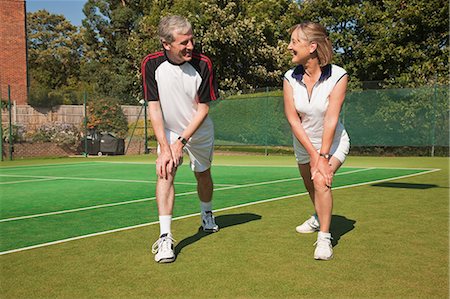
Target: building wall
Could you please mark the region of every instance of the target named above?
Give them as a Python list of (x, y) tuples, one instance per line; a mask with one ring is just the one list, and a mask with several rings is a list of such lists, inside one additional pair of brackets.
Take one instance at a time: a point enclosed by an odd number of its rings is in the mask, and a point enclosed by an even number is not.
[(27, 103), (27, 80), (26, 35), (26, 17), (25, 8), (26, 2), (22, 0), (0, 0), (0, 92), (2, 99), (8, 99), (8, 85), (10, 85), (11, 95), (11, 100), (19, 105)]

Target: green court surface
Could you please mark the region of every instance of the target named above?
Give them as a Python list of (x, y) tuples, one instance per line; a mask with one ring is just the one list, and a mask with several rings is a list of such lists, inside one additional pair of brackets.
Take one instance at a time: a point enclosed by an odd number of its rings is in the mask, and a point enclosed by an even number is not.
[(175, 240), (176, 261), (170, 264), (155, 264), (150, 248), (159, 235), (155, 197), (155, 156), (138, 156), (4, 161), (0, 165), (0, 298), (449, 298), (449, 159), (418, 157), (349, 157), (334, 179), (332, 227), (334, 260), (322, 262), (313, 259), (314, 245), (318, 234), (298, 234), (294, 229), (314, 212), (292, 156), (216, 155), (212, 169), (215, 188), (213, 205), (217, 222), (221, 229), (218, 233), (208, 234), (200, 229), (199, 205), (194, 177), (186, 164), (179, 168), (176, 180), (176, 200), (172, 230)]
[[(108, 231), (133, 227), (157, 221), (156, 203), (154, 199), (155, 187), (154, 165), (145, 163), (87, 162), (50, 165), (42, 165), (11, 167), (2, 168), (0, 173), (1, 203), (0, 231), (1, 235), (0, 255), (27, 248)], [(214, 201), (214, 209), (219, 210), (264, 201), (275, 200), (304, 194), (306, 190), (301, 181), (296, 167), (284, 166), (222, 166), (218, 165), (213, 168), (215, 186)], [(381, 168), (371, 167), (343, 167), (337, 172), (333, 185), (335, 189), (366, 184), (433, 171), (432, 169)], [(195, 180), (188, 166), (182, 166), (178, 171), (176, 181), (176, 203), (173, 217), (180, 217), (197, 213), (199, 209)]]

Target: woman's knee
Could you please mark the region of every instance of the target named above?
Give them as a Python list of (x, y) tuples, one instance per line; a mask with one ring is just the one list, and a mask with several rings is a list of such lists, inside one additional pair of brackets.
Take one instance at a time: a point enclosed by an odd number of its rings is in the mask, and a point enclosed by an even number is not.
[(314, 185), (313, 181), (309, 178), (303, 178), (304, 185), (309, 193), (315, 192), (314, 191)]
[(321, 192), (329, 190), (328, 185), (327, 187), (325, 179), (322, 175), (318, 175), (313, 179), (314, 190), (317, 191)]

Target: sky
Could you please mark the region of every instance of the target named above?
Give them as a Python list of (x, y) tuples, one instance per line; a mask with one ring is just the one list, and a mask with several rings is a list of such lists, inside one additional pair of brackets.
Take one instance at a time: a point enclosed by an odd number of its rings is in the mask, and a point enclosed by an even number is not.
[(53, 14), (61, 14), (65, 16), (73, 25), (77, 26), (81, 26), (81, 20), (85, 18), (85, 17), (82, 11), (83, 7), (87, 0), (26, 0), (26, 8), (27, 12), (34, 12), (39, 10), (44, 9)]

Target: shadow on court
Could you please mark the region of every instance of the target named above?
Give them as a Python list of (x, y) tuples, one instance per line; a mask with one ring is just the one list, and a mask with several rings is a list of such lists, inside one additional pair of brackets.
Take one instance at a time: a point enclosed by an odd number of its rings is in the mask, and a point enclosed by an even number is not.
[(330, 229), (333, 238), (332, 243), (333, 247), (337, 246), (338, 243), (341, 237), (355, 228), (355, 225), (356, 221), (354, 220), (349, 219), (344, 216), (336, 215), (332, 215), (332, 219)]
[(397, 188), (416, 189), (422, 189), (439, 188), (439, 186), (434, 184), (421, 184), (411, 183), (387, 182), (384, 182), (380, 183), (372, 184), (372, 186), (378, 187)]
[[(241, 214), (234, 214), (220, 215), (215, 218), (216, 224), (219, 226), (220, 230), (224, 229), (228, 227), (243, 224), (252, 221), (259, 220), (263, 217), (257, 214), (249, 213), (243, 213)], [(175, 248), (175, 255), (178, 256), (182, 249), (187, 246), (196, 242), (206, 236), (207, 236), (213, 233), (204, 232), (201, 226), (200, 226), (196, 234), (193, 235), (184, 239), (177, 244)]]

